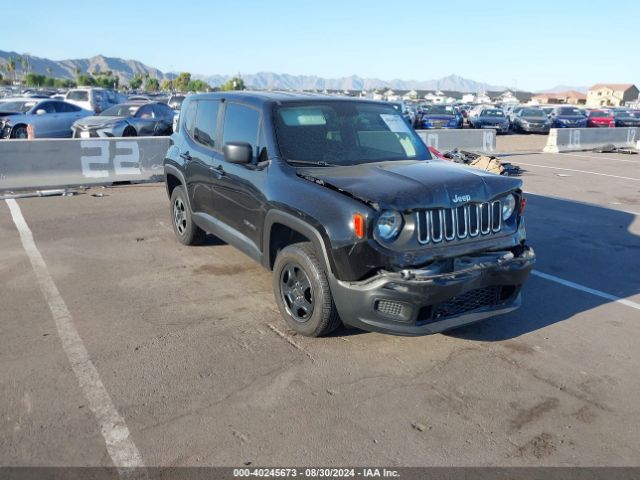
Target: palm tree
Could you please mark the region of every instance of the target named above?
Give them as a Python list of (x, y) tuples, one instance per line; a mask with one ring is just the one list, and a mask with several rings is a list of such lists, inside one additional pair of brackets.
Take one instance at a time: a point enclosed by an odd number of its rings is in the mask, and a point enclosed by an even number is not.
[(14, 80), (14, 84), (16, 80), (16, 65), (15, 61), (13, 57), (9, 57), (6, 64), (6, 68), (8, 73), (9, 73), (13, 72)]
[(20, 58), (20, 63), (23, 74), (23, 78), (28, 72), (29, 66), (30, 66), (28, 58), (25, 56), (24, 56)]
[(51, 75), (53, 70), (51, 66), (48, 66), (46, 69), (47, 72), (50, 77)]

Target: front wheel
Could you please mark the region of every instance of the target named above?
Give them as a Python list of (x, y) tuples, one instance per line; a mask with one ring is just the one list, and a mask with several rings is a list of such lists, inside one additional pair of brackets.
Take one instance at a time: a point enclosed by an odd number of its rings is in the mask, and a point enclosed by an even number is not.
[(274, 265), (272, 281), (274, 293), (277, 305), (288, 326), (301, 335), (312, 337), (327, 335), (337, 328), (341, 322), (334, 303), (325, 271), (321, 263), (318, 259), (313, 245), (307, 241), (287, 246), (279, 252)]
[(11, 137), (15, 139), (27, 139), (28, 137), (28, 131), (26, 126), (24, 125), (20, 125), (16, 127), (15, 127), (11, 133)]
[(123, 133), (123, 137), (136, 137), (137, 135), (136, 129), (130, 126), (129, 126), (127, 127), (126, 127)]

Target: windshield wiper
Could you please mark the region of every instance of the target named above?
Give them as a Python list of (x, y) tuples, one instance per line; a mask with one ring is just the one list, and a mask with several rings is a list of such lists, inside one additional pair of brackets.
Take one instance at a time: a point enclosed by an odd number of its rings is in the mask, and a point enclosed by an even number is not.
[(341, 165), (330, 163), (323, 161), (301, 160), (295, 160), (291, 159), (286, 161), (291, 164), (309, 165), (325, 167), (328, 166), (344, 166), (342, 165)]

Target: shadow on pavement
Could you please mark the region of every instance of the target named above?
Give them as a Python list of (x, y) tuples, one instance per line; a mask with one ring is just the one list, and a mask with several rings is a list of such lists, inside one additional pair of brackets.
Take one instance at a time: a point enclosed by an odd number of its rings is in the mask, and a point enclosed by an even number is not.
[[(529, 243), (535, 249), (537, 256), (536, 270), (594, 289), (625, 299), (640, 294), (640, 235), (629, 230), (636, 216), (621, 211), (573, 201), (528, 194), (528, 204), (525, 216)], [(452, 337), (483, 341), (499, 341), (516, 337), (571, 318), (579, 314), (612, 301), (538, 277), (531, 276), (523, 291), (523, 305), (519, 310), (504, 316), (496, 317), (447, 332)]]

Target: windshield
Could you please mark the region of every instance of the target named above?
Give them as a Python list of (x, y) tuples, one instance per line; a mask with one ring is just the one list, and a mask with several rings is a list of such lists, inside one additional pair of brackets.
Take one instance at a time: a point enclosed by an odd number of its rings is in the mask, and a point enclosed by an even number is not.
[(275, 107), (275, 127), (276, 137), (283, 157), (290, 162), (324, 162), (334, 165), (350, 165), (375, 162), (412, 159), (419, 160), (430, 159), (431, 155), (424, 144), (399, 113), (391, 106), (360, 102), (327, 101), (310, 103), (288, 104)]
[(482, 112), (481, 116), (494, 117), (504, 117), (504, 113), (502, 110), (498, 109), (487, 109)]
[(545, 113), (541, 110), (535, 109), (524, 109), (521, 114), (521, 116), (526, 117), (546, 118), (546, 117)]
[(634, 116), (628, 111), (616, 111), (614, 115), (617, 117), (622, 118), (629, 118)]
[(609, 118), (610, 116), (610, 114), (606, 112), (602, 111), (592, 111), (590, 114), (591, 117), (598, 118)]
[(124, 104), (120, 104), (111, 107), (103, 111), (100, 115), (103, 116), (120, 116), (125, 117), (134, 116), (137, 111), (140, 107), (140, 105)]
[(443, 115), (455, 115), (456, 113), (452, 106), (440, 105), (431, 105), (424, 108), (424, 112), (429, 115), (434, 115), (438, 114)]
[(89, 98), (88, 91), (84, 90), (73, 90), (68, 92), (67, 96), (67, 100), (80, 101), (88, 101)]
[(575, 108), (567, 107), (563, 107), (565, 108), (560, 108), (557, 110), (557, 114), (560, 115), (573, 116), (582, 115), (581, 111), (579, 109)]
[(26, 113), (35, 106), (39, 102), (31, 100), (29, 101), (12, 101), (4, 102), (0, 103), (0, 110), (8, 112), (17, 112)]
[(185, 98), (184, 96), (173, 96), (168, 103), (168, 106), (173, 109), (179, 110)]

